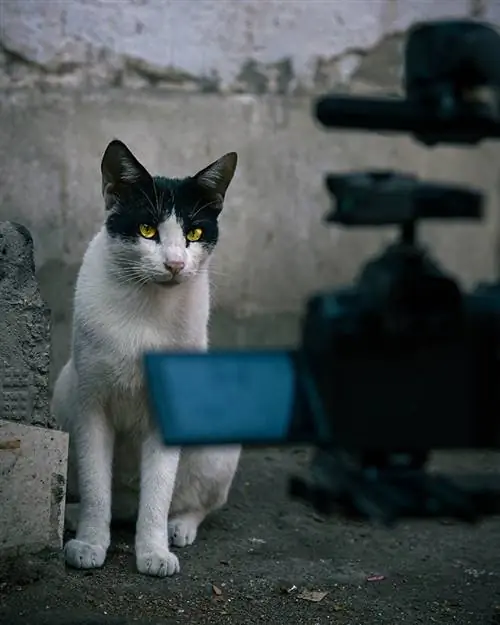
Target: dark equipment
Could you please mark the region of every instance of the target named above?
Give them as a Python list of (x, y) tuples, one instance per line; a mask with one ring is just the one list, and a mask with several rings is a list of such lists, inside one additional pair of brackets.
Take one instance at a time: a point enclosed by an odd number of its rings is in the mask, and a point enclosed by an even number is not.
[[(394, 225), (400, 228), (399, 239), (365, 265), (353, 285), (313, 296), (306, 305), (301, 346), (295, 351), (217, 352), (203, 355), (149, 354), (144, 358), (152, 405), (166, 444), (286, 444), (304, 442), (317, 446), (309, 477), (291, 479), (291, 495), (306, 499), (322, 512), (338, 509), (388, 524), (406, 516), (450, 516), (469, 521), (500, 511), (500, 480), (489, 481), (486, 476), (476, 475), (458, 480), (425, 471), (431, 451), (441, 449), (500, 449), (500, 284), (485, 284), (466, 294), (455, 279), (437, 264), (416, 239), (419, 219), (482, 219), (482, 193), (470, 188), (420, 182), (412, 175), (388, 171), (327, 175), (326, 186), (336, 205), (325, 221), (349, 227)], [(500, 137), (500, 69), (494, 59), (500, 58), (500, 38), (490, 26), (470, 21), (441, 21), (416, 25), (409, 34), (405, 54), (405, 99), (376, 99), (327, 96), (316, 102), (316, 116), (325, 127), (406, 132), (425, 145), (449, 144), (474, 145), (486, 138)]]

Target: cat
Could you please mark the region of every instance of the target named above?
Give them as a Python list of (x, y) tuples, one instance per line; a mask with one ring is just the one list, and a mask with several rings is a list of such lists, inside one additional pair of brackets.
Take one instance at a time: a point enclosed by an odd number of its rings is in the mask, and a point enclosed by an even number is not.
[(225, 504), (239, 462), (240, 446), (175, 449), (164, 446), (148, 410), (142, 374), (142, 355), (146, 349), (207, 350), (210, 305), (209, 262), (218, 240), (218, 219), (237, 164), (237, 153), (228, 153), (193, 176), (179, 179), (152, 176), (123, 142), (113, 139), (106, 148), (101, 162), (102, 190), (105, 207), (105, 221), (86, 249), (77, 279), (74, 300), (71, 352), (55, 383), (51, 409), (62, 428), (70, 433), (67, 498), (80, 498), (76, 536), (63, 546), (67, 565), (84, 570), (103, 566), (110, 542), (110, 520), (136, 518), (135, 553), (138, 572), (163, 578), (180, 571), (179, 561), (168, 543), (181, 547), (194, 543), (200, 523), (209, 513)]

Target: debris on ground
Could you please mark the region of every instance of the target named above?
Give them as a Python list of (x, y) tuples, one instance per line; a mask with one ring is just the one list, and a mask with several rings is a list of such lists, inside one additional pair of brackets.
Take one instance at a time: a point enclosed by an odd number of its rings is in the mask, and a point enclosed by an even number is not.
[(371, 582), (377, 582), (382, 581), (386, 579), (386, 576), (382, 575), (372, 575), (368, 577), (367, 577), (366, 581)]
[(296, 596), (300, 599), (316, 603), (322, 601), (327, 595), (329, 591), (317, 591), (303, 590)]

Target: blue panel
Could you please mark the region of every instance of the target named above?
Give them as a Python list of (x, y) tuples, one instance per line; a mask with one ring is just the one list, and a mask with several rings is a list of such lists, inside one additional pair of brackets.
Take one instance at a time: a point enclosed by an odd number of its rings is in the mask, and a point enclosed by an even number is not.
[(291, 352), (281, 351), (261, 351), (257, 352), (231, 351), (218, 352), (214, 351), (207, 354), (153, 353), (145, 355), (145, 372), (153, 415), (159, 425), (165, 444), (170, 445), (250, 443), (278, 443), (286, 440), (294, 401), (295, 379), (294, 361)]

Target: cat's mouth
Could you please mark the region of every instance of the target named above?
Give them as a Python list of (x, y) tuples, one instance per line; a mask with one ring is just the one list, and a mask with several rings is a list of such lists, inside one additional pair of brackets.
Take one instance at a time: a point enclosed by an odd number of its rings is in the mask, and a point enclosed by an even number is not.
[(157, 284), (161, 287), (166, 289), (175, 287), (176, 286), (180, 284), (180, 282), (171, 280), (170, 281), (164, 282), (158, 282)]
[(154, 280), (154, 284), (155, 284), (161, 287), (167, 288), (176, 286), (182, 283), (182, 279), (178, 277), (172, 277), (170, 278), (158, 279)]

